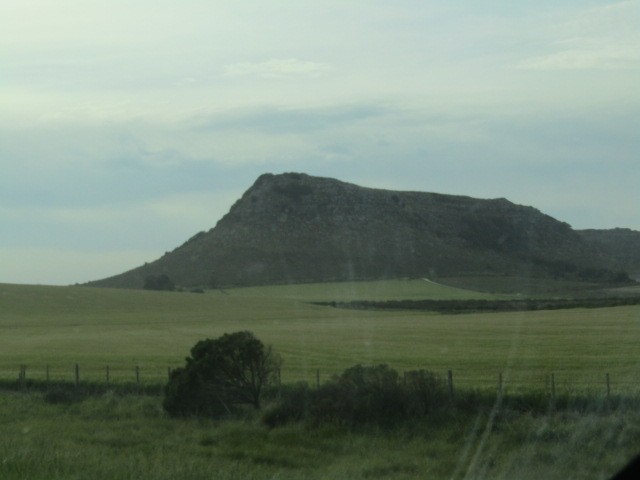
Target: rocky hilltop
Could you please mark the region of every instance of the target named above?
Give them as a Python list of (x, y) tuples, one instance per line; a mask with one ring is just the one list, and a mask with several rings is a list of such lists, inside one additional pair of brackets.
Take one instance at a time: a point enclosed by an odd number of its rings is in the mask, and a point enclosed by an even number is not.
[(595, 244), (563, 223), (531, 207), (516, 205), (505, 199), (483, 199), (430, 193), (393, 191), (365, 188), (336, 180), (295, 173), (261, 175), (211, 231), (198, 233), (181, 246), (153, 262), (119, 275), (90, 283), (97, 286), (140, 288), (148, 276), (166, 274), (179, 286), (224, 286), (403, 277), (430, 277), (473, 274), (517, 274), (562, 277), (609, 281), (614, 275), (607, 267), (617, 265), (602, 245)]

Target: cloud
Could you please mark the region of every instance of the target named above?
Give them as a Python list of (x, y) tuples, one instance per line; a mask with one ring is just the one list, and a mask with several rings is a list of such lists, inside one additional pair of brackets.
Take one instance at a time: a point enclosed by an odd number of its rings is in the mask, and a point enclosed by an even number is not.
[(337, 128), (341, 128), (346, 125), (353, 125), (368, 120), (381, 117), (393, 113), (394, 109), (385, 105), (373, 104), (351, 104), (322, 107), (295, 108), (291, 107), (269, 106), (223, 112), (195, 118), (193, 122), (195, 128), (202, 130), (229, 130), (261, 132), (273, 134), (307, 133), (315, 131)]
[(602, 41), (602, 42), (587, 40), (580, 42), (576, 41), (577, 46), (550, 54), (531, 57), (518, 62), (516, 68), (526, 70), (565, 70), (608, 69), (637, 68), (640, 64), (640, 36), (639, 38), (628, 42)]
[(629, 0), (604, 6), (596, 7), (585, 10), (568, 19), (553, 26), (547, 30), (546, 52), (538, 55), (532, 55), (517, 62), (516, 68), (526, 70), (579, 70), (640, 68), (640, 33), (637, 28), (640, 18), (640, 0)]
[(292, 58), (286, 59), (271, 59), (267, 61), (255, 63), (247, 62), (238, 63), (227, 65), (223, 68), (224, 75), (231, 77), (239, 77), (250, 76), (262, 78), (278, 79), (291, 78), (309, 77), (313, 78), (321, 76), (329, 72), (332, 68), (327, 64), (308, 61), (304, 61)]

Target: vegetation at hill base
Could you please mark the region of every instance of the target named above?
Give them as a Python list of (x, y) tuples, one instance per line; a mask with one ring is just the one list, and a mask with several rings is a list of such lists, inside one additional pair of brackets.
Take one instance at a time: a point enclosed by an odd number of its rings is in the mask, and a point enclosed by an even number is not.
[(176, 289), (175, 285), (168, 275), (164, 274), (158, 275), (150, 275), (146, 276), (143, 285), (143, 289), (148, 290), (169, 291), (173, 291)]

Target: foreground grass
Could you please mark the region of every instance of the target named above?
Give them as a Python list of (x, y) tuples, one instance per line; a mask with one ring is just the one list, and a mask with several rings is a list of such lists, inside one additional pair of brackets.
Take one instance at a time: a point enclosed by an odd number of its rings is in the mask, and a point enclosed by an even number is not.
[(477, 409), (444, 411), (409, 424), (387, 429), (372, 427), (352, 429), (326, 425), (314, 428), (298, 424), (268, 430), (252, 414), (241, 420), (220, 422), (192, 419), (169, 419), (162, 413), (159, 396), (121, 396), (111, 393), (67, 404), (47, 404), (41, 394), (21, 394), (2, 392), (0, 396), (0, 429), (0, 479), (68, 479), (72, 478), (117, 479), (352, 479), (495, 479), (606, 479), (632, 457), (640, 445), (640, 415), (635, 408), (619, 407), (609, 411), (597, 408), (580, 411), (569, 408), (555, 413), (534, 413), (479, 405)]

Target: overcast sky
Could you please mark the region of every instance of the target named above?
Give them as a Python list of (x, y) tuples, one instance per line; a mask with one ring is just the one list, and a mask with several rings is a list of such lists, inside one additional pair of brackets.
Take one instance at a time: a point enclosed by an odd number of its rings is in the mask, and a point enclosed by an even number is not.
[(169, 0), (1, 0), (0, 11), (0, 282), (67, 284), (106, 277), (153, 260), (201, 230), (209, 230), (261, 173), (293, 171), (332, 177), (366, 186), (470, 195), (485, 198), (505, 197), (516, 203), (533, 206), (578, 228), (640, 227), (640, 0), (617, 1), (397, 0), (247, 1)]

